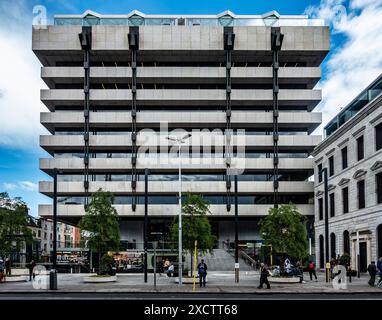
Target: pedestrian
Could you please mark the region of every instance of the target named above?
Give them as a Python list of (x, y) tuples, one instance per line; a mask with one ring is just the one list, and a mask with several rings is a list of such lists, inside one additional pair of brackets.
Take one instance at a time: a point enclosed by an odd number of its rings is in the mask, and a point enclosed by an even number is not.
[(309, 261), (308, 268), (308, 270), (311, 282), (313, 279), (313, 275), (315, 278), (316, 282), (318, 281), (317, 278), (315, 265), (313, 261)]
[(32, 277), (34, 281), (35, 278), (34, 268), (36, 265), (36, 264), (34, 260), (31, 260), (31, 261), (29, 265), (29, 281), (32, 281)]
[(368, 273), (369, 271), (370, 279), (368, 283), (369, 285), (374, 287), (375, 283), (375, 280), (377, 272), (377, 268), (375, 264), (375, 261), (371, 261), (371, 265), (370, 263), (367, 269)]
[(296, 274), (300, 279), (299, 283), (305, 283), (305, 281), (303, 279), (303, 269), (302, 264), (298, 261), (296, 264)]
[(8, 258), (6, 258), (5, 263), (5, 268), (6, 276), (11, 276), (11, 266), (10, 259)]
[(267, 289), (270, 289), (270, 285), (268, 280), (269, 272), (267, 266), (263, 263), (261, 263), (260, 266), (260, 283), (258, 287), (256, 288), (261, 289), (262, 289), (264, 284), (268, 285), (267, 286)]
[(204, 261), (204, 259), (201, 259), (201, 262), (198, 264), (197, 269), (199, 275), (200, 287), (204, 286), (205, 288), (206, 284), (207, 266)]
[(5, 280), (5, 275), (4, 271), (5, 267), (4, 262), (1, 258), (0, 261), (0, 282), (2, 282), (4, 278), (4, 282)]
[(330, 278), (333, 279), (334, 279), (334, 275), (333, 270), (336, 264), (335, 261), (336, 260), (332, 257), (330, 261)]
[(379, 287), (381, 286), (382, 282), (382, 257), (379, 257), (377, 264), (378, 273), (379, 279), (377, 285)]
[(168, 277), (172, 277), (175, 271), (174, 265), (171, 263), (169, 267), (167, 268), (166, 272)]
[(160, 275), (161, 277), (164, 270), (164, 265), (163, 258), (159, 258), (159, 261), (157, 263), (159, 273), (159, 277)]
[(168, 258), (166, 258), (163, 265), (165, 273), (166, 272), (167, 272), (168, 269), (171, 263), (170, 262)]

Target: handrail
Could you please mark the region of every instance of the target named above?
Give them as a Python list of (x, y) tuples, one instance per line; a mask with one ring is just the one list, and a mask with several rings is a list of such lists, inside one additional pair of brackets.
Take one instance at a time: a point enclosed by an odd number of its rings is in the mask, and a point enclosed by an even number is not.
[[(256, 260), (255, 260), (247, 254), (244, 250), (240, 249), (239, 250), (239, 258), (241, 258), (247, 264), (253, 268), (256, 269), (257, 264)], [(223, 241), (222, 240), (223, 245), (223, 249), (232, 256), (234, 257), (235, 255), (235, 250), (229, 246), (229, 242)]]
[(257, 263), (256, 260), (255, 260), (251, 257), (243, 250), (240, 249), (239, 252), (239, 257), (241, 257), (248, 265), (247, 261), (250, 262), (249, 265), (254, 268), (256, 268)]

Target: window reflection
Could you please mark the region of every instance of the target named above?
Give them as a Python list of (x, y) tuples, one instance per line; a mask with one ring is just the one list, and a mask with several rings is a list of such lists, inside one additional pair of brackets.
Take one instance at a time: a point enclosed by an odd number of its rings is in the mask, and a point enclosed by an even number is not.
[[(182, 174), (182, 181), (192, 182), (205, 181), (226, 181), (226, 174)], [(90, 174), (89, 177), (90, 181), (131, 181), (131, 174), (108, 174)], [(250, 174), (246, 174), (238, 175), (238, 181), (273, 181), (273, 174), (268, 173)], [(310, 174), (308, 173), (293, 172), (283, 173), (278, 175), (278, 181), (306, 181)], [(60, 182), (80, 182), (84, 181), (84, 174), (59, 174), (56, 179)], [(152, 174), (147, 176), (149, 181), (178, 181), (178, 174)], [(144, 181), (145, 176), (141, 174), (137, 175), (138, 181)]]
[[(255, 196), (238, 196), (238, 203), (244, 205), (267, 204), (273, 204), (273, 195), (257, 195)], [(152, 205), (174, 205), (178, 204), (177, 197), (176, 195), (162, 195), (160, 196), (152, 195), (148, 197), (148, 203)], [(311, 200), (309, 195), (279, 195), (280, 203), (309, 204)], [(73, 204), (80, 205), (85, 203), (85, 197), (77, 196), (57, 197), (58, 204)], [(222, 205), (226, 204), (227, 200), (226, 196), (218, 195), (206, 195), (202, 197), (212, 205)], [(130, 204), (132, 203), (132, 196), (115, 196), (113, 204), (121, 205)], [(144, 196), (137, 196), (136, 199), (138, 204), (144, 204)], [(234, 199), (232, 196), (231, 203), (232, 203)], [(181, 198), (185, 200), (185, 197)]]

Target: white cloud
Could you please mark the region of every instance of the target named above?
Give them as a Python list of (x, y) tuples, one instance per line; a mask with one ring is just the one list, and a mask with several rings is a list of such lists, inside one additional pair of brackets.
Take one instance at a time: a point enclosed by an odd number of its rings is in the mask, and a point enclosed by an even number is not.
[(13, 183), (3, 183), (3, 186), (5, 190), (11, 191), (16, 189), (17, 187), (17, 185)]
[(39, 122), (39, 113), (46, 110), (40, 100), (39, 93), (44, 84), (40, 78), (40, 63), (31, 50), (32, 12), (27, 11), (25, 1), (0, 2), (0, 35), (1, 51), (0, 68), (1, 72), (0, 83), (0, 111), (1, 115), (0, 120), (0, 146), (4, 145), (19, 148), (38, 148), (38, 137), (40, 133), (44, 131)]
[(37, 191), (38, 189), (38, 184), (30, 181), (20, 181), (16, 183), (3, 183), (3, 187), (4, 189), (9, 191), (20, 190), (33, 191)]
[[(344, 107), (353, 99), (382, 72), (382, 0), (352, 0), (347, 8), (342, 5), (346, 2), (342, 0), (322, 0), (320, 6), (307, 8), (306, 13), (313, 17), (325, 19), (331, 26), (331, 33), (340, 33), (346, 38), (340, 48), (336, 48), (327, 61), (327, 66), (325, 79), (320, 82), (319, 86), (323, 91), (323, 100), (316, 110), (323, 111), (323, 126), (340, 111), (340, 108)], [(318, 132), (321, 133), (321, 127)]]
[(36, 183), (30, 182), (32, 181), (20, 181), (19, 184), (20, 188), (25, 190), (28, 191), (37, 191), (38, 189), (38, 184)]

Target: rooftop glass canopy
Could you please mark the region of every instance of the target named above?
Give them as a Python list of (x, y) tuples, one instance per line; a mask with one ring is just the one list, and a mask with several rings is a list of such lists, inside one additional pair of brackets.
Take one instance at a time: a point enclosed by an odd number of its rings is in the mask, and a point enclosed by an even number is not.
[(83, 15), (56, 15), (54, 18), (54, 25), (81, 25), (85, 26), (98, 25), (117, 25), (138, 26), (145, 25), (200, 26), (282, 26), (325, 26), (324, 21), (319, 19), (309, 19), (304, 15), (288, 15), (282, 16), (275, 11), (270, 12), (262, 15), (236, 15), (229, 11), (223, 12), (217, 15), (147, 15), (135, 10), (125, 15), (102, 15), (88, 10)]
[(326, 138), (328, 137), (353, 117), (363, 108), (367, 105), (373, 100), (382, 94), (382, 73), (377, 79), (364, 90), (349, 104), (338, 113), (338, 115), (327, 124), (324, 129)]

